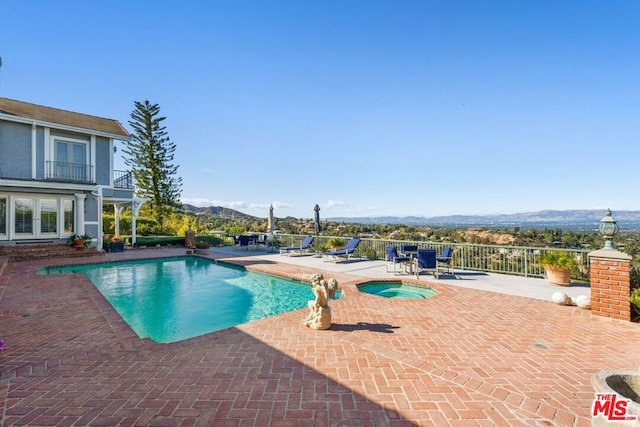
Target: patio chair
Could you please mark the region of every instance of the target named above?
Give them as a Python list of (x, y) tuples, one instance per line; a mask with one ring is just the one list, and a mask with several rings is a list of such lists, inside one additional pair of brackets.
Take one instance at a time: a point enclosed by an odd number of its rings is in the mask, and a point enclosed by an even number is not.
[(357, 248), (360, 243), (360, 238), (351, 238), (342, 249), (332, 251), (328, 251), (323, 253), (323, 262), (329, 261), (338, 262), (338, 260), (342, 259), (346, 261), (350, 260)]
[(303, 240), (300, 245), (295, 246), (281, 247), (280, 250), (280, 254), (289, 256), (311, 254), (312, 250), (311, 246), (314, 240), (314, 236), (306, 236)]
[(410, 263), (412, 259), (410, 256), (399, 256), (395, 247), (393, 246), (385, 246), (386, 256), (386, 271), (390, 273), (389, 267), (392, 266), (394, 275), (399, 271), (396, 268), (397, 266), (404, 267), (405, 271), (410, 267)]
[(418, 249), (416, 256), (414, 260), (414, 269), (417, 279), (419, 279), (419, 275), (421, 271), (426, 271), (433, 274), (434, 278), (438, 280), (438, 273), (436, 255), (436, 249)]
[(399, 254), (402, 256), (410, 256), (415, 255), (418, 249), (418, 245), (402, 245)]
[(242, 235), (238, 237), (239, 245), (239, 249), (246, 248), (247, 251), (251, 249), (253, 247), (255, 247), (256, 238), (253, 236)]
[(269, 238), (268, 234), (260, 234), (258, 237), (256, 242), (255, 242), (258, 247), (261, 246), (266, 249), (269, 247)]
[(436, 257), (437, 264), (439, 269), (441, 265), (445, 267), (444, 271), (448, 274), (454, 274), (452, 262), (453, 258), (453, 249), (450, 247), (444, 247), (441, 257)]

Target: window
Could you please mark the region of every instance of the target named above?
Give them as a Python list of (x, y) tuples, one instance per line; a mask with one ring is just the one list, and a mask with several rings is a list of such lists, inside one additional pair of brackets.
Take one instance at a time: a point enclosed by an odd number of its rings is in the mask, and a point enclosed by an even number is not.
[(0, 200), (0, 236), (6, 236), (7, 234), (7, 198), (5, 197), (1, 197)]
[(54, 139), (55, 147), (54, 177), (67, 180), (82, 181), (88, 179), (86, 155), (87, 147), (86, 143), (58, 139)]
[(16, 234), (33, 234), (33, 221), (34, 199), (30, 198), (15, 198), (15, 218), (14, 225)]
[(62, 199), (63, 215), (63, 228), (65, 233), (74, 233), (74, 200)]
[(58, 206), (57, 199), (40, 199), (40, 234), (57, 233)]

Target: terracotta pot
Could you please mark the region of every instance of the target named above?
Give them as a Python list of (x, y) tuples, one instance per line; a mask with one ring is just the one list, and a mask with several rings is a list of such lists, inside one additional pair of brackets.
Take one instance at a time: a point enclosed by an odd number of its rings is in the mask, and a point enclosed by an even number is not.
[(546, 269), (546, 273), (547, 279), (550, 283), (563, 286), (569, 286), (571, 282), (571, 270)]

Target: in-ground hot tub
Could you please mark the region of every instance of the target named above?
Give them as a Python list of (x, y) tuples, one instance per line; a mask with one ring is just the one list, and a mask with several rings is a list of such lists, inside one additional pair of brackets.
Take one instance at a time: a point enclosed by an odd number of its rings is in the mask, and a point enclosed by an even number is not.
[(431, 297), (437, 295), (437, 292), (431, 288), (406, 284), (398, 281), (385, 281), (381, 282), (369, 282), (364, 284), (358, 285), (358, 291), (387, 298), (416, 299), (426, 299)]

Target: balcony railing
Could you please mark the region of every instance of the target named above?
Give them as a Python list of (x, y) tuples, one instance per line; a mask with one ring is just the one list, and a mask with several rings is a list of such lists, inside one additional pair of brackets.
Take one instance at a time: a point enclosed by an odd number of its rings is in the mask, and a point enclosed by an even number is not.
[(114, 188), (132, 189), (134, 188), (133, 183), (133, 177), (131, 172), (129, 171), (114, 170)]
[(48, 161), (46, 163), (46, 174), (45, 179), (53, 181), (83, 183), (92, 183), (92, 166), (90, 165), (71, 163)]
[[(399, 249), (403, 245), (416, 245), (420, 248), (435, 248), (440, 255), (444, 247), (450, 247), (454, 249), (453, 260), (453, 265), (456, 269), (489, 272), (530, 277), (545, 277), (545, 270), (540, 263), (540, 258), (545, 252), (562, 250), (574, 255), (580, 266), (572, 272), (572, 278), (578, 280), (589, 280), (589, 263), (587, 255), (592, 250), (584, 249), (566, 249), (535, 247), (489, 245), (465, 243), (433, 242), (394, 240), (362, 238), (357, 250), (361, 256), (371, 259), (385, 259), (385, 247), (390, 245), (395, 246)], [(282, 245), (289, 246), (299, 244), (305, 236), (284, 234), (278, 237)], [(331, 239), (336, 236), (318, 236), (312, 245), (320, 250)], [(350, 239), (343, 237), (345, 243)]]

